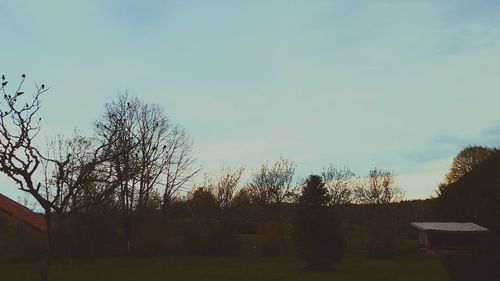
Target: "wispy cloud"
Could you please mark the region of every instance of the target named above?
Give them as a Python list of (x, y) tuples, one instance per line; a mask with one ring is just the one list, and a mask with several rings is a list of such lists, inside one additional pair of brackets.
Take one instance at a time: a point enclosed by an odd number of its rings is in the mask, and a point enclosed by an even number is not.
[[(330, 161), (349, 166), (362, 175), (372, 166), (392, 169), (402, 174), (415, 173), (428, 183), (430, 176), (418, 169), (433, 169), (429, 173), (447, 173), (444, 167), (430, 164), (452, 157), (466, 144), (498, 145), (500, 117), (497, 108), (500, 103), (498, 76), (500, 69), (500, 5), (489, 1), (166, 1), (32, 1), (5, 1), (0, 9), (3, 41), (1, 72), (13, 78), (26, 71), (30, 83), (43, 82), (53, 87), (43, 102), (44, 135), (64, 131), (71, 132), (75, 126), (90, 131), (104, 104), (126, 90), (146, 101), (157, 103), (164, 107), (174, 121), (184, 125), (195, 141), (196, 157), (212, 169), (230, 163), (251, 165), (272, 160), (282, 154), (298, 162), (300, 173), (314, 172)], [(431, 193), (434, 187), (427, 183), (421, 189)]]

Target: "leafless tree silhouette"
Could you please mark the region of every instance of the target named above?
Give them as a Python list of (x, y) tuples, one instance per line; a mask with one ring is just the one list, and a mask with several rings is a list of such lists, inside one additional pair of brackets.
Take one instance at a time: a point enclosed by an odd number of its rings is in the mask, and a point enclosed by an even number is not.
[(371, 204), (385, 204), (402, 200), (404, 196), (402, 189), (395, 183), (394, 174), (390, 171), (382, 170), (375, 168), (369, 172), (368, 178), (360, 179), (357, 183), (354, 191), (357, 199), (360, 203)]
[(208, 191), (212, 193), (219, 210), (223, 211), (228, 209), (231, 205), (236, 194), (237, 188), (244, 171), (243, 167), (233, 169), (229, 168), (222, 168), (219, 174), (212, 178), (206, 177), (203, 187)]
[(178, 125), (173, 124), (161, 108), (155, 104), (145, 104), (137, 98), (133, 98), (126, 94), (122, 94), (113, 102), (106, 104), (104, 114), (96, 123), (96, 133), (103, 138), (108, 138), (114, 134), (117, 134), (118, 141), (114, 143), (114, 150), (124, 150), (128, 152), (117, 159), (113, 166), (117, 174), (131, 174), (136, 175), (121, 183), (118, 199), (126, 215), (124, 223), (129, 242), (132, 229), (132, 212), (141, 210), (150, 206), (159, 190), (163, 190), (163, 205), (166, 209), (186, 182), (190, 180), (200, 169), (193, 167), (194, 160), (191, 156), (192, 142), (183, 129)]
[(294, 162), (281, 157), (278, 161), (270, 165), (264, 164), (254, 173), (248, 185), (254, 198), (254, 201), (267, 206), (273, 206), (278, 212), (284, 202), (292, 198), (294, 194), (293, 178), (295, 173), (296, 164)]
[(325, 184), (325, 186), (329, 191), (331, 198), (331, 205), (338, 205), (350, 203), (354, 200), (354, 186), (355, 174), (351, 170), (346, 167), (338, 168), (331, 164), (322, 170), (321, 176)]

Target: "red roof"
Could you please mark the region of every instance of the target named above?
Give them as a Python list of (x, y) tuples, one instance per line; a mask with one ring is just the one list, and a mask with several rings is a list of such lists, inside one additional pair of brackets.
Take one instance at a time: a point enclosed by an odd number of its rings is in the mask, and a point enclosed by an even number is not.
[(35, 213), (29, 209), (22, 205), (1, 194), (0, 195), (0, 211), (2, 211), (13, 217), (14, 217), (24, 222), (34, 228), (40, 231), (46, 231), (47, 228), (45, 219), (42, 215)]

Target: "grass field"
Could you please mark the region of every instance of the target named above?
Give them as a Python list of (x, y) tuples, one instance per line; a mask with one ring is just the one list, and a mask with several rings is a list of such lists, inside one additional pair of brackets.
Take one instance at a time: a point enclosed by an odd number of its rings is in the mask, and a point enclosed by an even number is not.
[[(213, 280), (257, 280), (261, 281), (270, 280), (312, 281), (331, 280), (346, 281), (350, 280), (377, 281), (447, 280), (447, 276), (439, 260), (410, 257), (388, 260), (375, 260), (352, 256), (347, 256), (332, 270), (325, 272), (314, 272), (306, 270), (300, 262), (293, 257), (191, 257), (187, 256), (175, 257), (146, 258), (116, 258), (89, 260), (73, 260), (69, 262), (55, 261), (51, 269), (51, 280), (97, 281), (168, 280), (190, 280), (194, 281)], [(33, 262), (5, 262), (0, 262), (0, 270), (1, 280), (13, 280), (20, 281), (37, 280), (39, 267), (39, 263)]]
[[(255, 245), (255, 235), (245, 235), (240, 237), (241, 245), (241, 256), (231, 257), (200, 257), (183, 255), (143, 258), (123, 258), (75, 259), (68, 261), (56, 261), (52, 263), (50, 279), (54, 281), (137, 281), (143, 281), (167, 280), (172, 281), (237, 280), (316, 281), (329, 280), (344, 281), (354, 280), (365, 281), (410, 281), (414, 280), (439, 281), (449, 280), (440, 260), (424, 257), (418, 251), (418, 243), (414, 240), (400, 240), (398, 247), (399, 254), (397, 258), (385, 260), (368, 259), (359, 238), (353, 234), (349, 244), (347, 255), (332, 270), (324, 272), (317, 272), (306, 270), (301, 262), (295, 258), (289, 256), (259, 257), (251, 245)], [(13, 280), (20, 281), (37, 280), (40, 267), (40, 262), (22, 262), (9, 259), (0, 259), (0, 280)]]

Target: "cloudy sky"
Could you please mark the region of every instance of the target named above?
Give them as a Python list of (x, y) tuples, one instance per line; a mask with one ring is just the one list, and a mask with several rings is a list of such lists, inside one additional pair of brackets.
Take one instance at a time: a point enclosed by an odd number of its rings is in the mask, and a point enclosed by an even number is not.
[[(52, 88), (43, 99), (43, 130), (41, 138), (59, 133), (70, 134), (75, 127), (88, 132), (103, 110), (103, 106), (125, 90), (145, 101), (162, 105), (172, 120), (184, 126), (194, 141), (194, 157), (209, 171), (222, 167), (245, 165), (248, 173), (265, 161), (275, 161), (282, 155), (297, 162), (299, 176), (318, 172), (329, 163), (348, 167), (363, 176), (373, 167), (394, 170), (408, 198), (425, 198), (431, 196), (449, 168), (452, 158), (465, 146), (471, 144), (498, 146), (500, 141), (500, 5), (490, 1), (371, 1), (272, 1), (96, 1), (0, 1), (0, 72), (14, 83), (23, 72), (28, 75), (25, 91), (33, 90), (35, 82), (47, 84)], [(17, 197), (14, 184), (2, 177), (0, 192)]]

